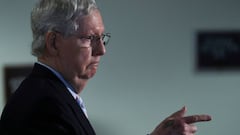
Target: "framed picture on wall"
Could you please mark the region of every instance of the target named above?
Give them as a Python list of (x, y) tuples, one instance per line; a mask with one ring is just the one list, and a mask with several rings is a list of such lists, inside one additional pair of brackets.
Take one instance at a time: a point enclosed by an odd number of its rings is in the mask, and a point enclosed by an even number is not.
[(30, 65), (22, 65), (6, 66), (4, 68), (4, 77), (5, 93), (5, 101), (7, 101), (11, 95), (11, 94), (15, 92), (15, 91), (23, 80), (31, 71), (33, 66), (29, 64)]
[(210, 71), (215, 70), (213, 71), (220, 70), (228, 71), (235, 70), (240, 70), (240, 31), (199, 31), (197, 34), (197, 38), (196, 57), (196, 66), (198, 71)]

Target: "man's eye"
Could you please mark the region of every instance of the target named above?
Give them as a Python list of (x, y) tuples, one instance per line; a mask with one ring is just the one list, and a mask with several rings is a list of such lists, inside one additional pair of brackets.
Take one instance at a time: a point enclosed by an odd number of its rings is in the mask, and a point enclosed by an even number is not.
[(95, 37), (92, 36), (87, 36), (86, 38), (91, 40)]

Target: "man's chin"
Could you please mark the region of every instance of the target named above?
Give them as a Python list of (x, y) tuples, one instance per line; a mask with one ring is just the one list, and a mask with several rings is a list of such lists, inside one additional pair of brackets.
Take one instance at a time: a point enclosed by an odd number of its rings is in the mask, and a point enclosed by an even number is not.
[(92, 73), (89, 75), (89, 79), (93, 78), (95, 76), (96, 72), (93, 72), (95, 73)]
[(93, 78), (95, 76), (96, 72), (92, 72), (81, 76), (81, 78), (87, 80)]

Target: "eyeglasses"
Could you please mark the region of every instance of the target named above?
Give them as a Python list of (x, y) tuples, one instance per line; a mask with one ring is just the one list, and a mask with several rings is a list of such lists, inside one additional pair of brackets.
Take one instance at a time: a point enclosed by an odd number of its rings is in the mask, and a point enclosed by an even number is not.
[(106, 34), (102, 34), (101, 36), (96, 35), (82, 36), (78, 36), (78, 38), (83, 39), (91, 40), (90, 41), (91, 43), (96, 42), (102, 40), (104, 46), (106, 46), (108, 44), (111, 37), (111, 34), (109, 33), (104, 33)]

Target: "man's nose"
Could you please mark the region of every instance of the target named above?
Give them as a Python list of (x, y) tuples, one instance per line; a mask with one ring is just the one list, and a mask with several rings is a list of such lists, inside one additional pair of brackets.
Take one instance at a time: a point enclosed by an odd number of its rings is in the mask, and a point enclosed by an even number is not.
[(94, 48), (92, 48), (93, 50), (92, 51), (92, 55), (95, 56), (101, 56), (105, 54), (106, 52), (106, 50), (103, 40), (99, 39), (101, 40), (97, 40), (95, 43)]

